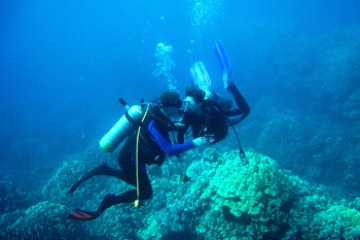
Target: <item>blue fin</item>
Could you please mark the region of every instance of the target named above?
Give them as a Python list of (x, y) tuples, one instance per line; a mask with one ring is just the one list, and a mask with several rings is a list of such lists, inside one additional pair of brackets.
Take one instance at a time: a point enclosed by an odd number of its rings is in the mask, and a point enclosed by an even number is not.
[(231, 75), (231, 65), (228, 56), (222, 43), (220, 40), (216, 40), (215, 43), (214, 50), (219, 62), (223, 76), (224, 87), (226, 90), (229, 86), (229, 83)]
[(190, 69), (194, 85), (199, 88), (205, 91), (209, 90), (211, 85), (211, 81), (208, 73), (202, 61), (197, 61), (199, 62), (195, 62)]

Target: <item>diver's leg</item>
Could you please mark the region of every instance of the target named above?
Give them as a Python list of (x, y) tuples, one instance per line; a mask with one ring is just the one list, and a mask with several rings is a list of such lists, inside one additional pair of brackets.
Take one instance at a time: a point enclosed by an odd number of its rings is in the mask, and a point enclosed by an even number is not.
[[(140, 200), (144, 200), (149, 199), (152, 195), (152, 188), (150, 180), (148, 176), (145, 164), (139, 162), (138, 169), (138, 180), (136, 177), (136, 160), (133, 151), (132, 147), (124, 147), (120, 152), (118, 161), (120, 166), (122, 170), (122, 179), (129, 184), (135, 187), (139, 186), (139, 194)], [(131, 202), (137, 200), (137, 195), (135, 190), (129, 191), (120, 195), (116, 196), (114, 202), (118, 203)], [(139, 156), (143, 158), (145, 157), (140, 151)]]
[[(107, 194), (102, 201), (97, 211), (96, 212), (86, 211), (80, 209), (70, 212), (68, 219), (83, 221), (92, 220), (96, 218), (108, 208), (117, 204), (124, 203), (129, 203), (133, 202), (138, 199), (137, 192), (136, 190), (131, 190), (126, 192), (119, 195)], [(150, 180), (145, 168), (139, 168), (139, 179), (138, 177), (139, 185), (139, 200), (146, 200), (151, 198), (153, 192)], [(131, 161), (124, 161), (121, 166), (125, 168), (126, 171), (119, 171), (122, 179), (133, 186), (137, 186), (136, 171), (135, 173), (136, 165)]]
[(71, 194), (72, 193), (85, 181), (89, 179), (94, 176), (103, 175), (113, 176), (118, 177), (118, 176), (120, 173), (120, 171), (118, 170), (112, 169), (105, 163), (100, 165), (91, 171), (87, 173), (78, 181), (74, 184), (73, 185), (67, 193), (67, 194)]
[[(112, 194), (107, 194), (102, 201), (97, 211), (94, 212), (77, 209), (73, 211), (68, 215), (68, 219), (77, 220), (81, 221), (92, 220), (96, 218), (102, 214), (106, 209), (114, 205), (122, 203), (131, 203), (138, 199), (137, 190), (131, 190), (116, 196)], [(153, 192), (151, 184), (148, 175), (144, 172), (140, 170), (139, 173), (139, 200), (146, 200), (152, 197)]]
[[(129, 203), (133, 202), (138, 199), (137, 194), (137, 190), (131, 190), (126, 192), (119, 195), (114, 196), (116, 195), (109, 194), (105, 197), (100, 206), (98, 211), (100, 210), (102, 211), (114, 205), (121, 203)], [(153, 193), (153, 192), (150, 180), (147, 174), (140, 170), (139, 171), (139, 200), (147, 200), (151, 198)], [(135, 184), (136, 186), (136, 181)]]
[(229, 82), (229, 89), (234, 98), (234, 99), (236, 103), (239, 108), (241, 114), (248, 115), (250, 112), (250, 108), (244, 97), (241, 94), (236, 86), (233, 82)]
[[(131, 169), (131, 165), (135, 165), (131, 162), (132, 157), (131, 146), (127, 144), (121, 149), (119, 156), (119, 162), (121, 161), (120, 167), (121, 166), (123, 170), (123, 171), (115, 169), (110, 168), (106, 163), (102, 164), (91, 171), (85, 174), (80, 180), (73, 184), (73, 185), (67, 193), (67, 194), (71, 194), (72, 193), (85, 181), (89, 179), (94, 176), (103, 175), (116, 177), (132, 185), (134, 185), (135, 180), (130, 178), (134, 178), (133, 177), (130, 173)], [(134, 173), (135, 175), (135, 169), (134, 171), (133, 169)]]
[[(120, 178), (127, 183), (131, 185), (136, 187), (136, 162), (134, 154), (132, 150), (131, 146), (125, 145), (121, 150), (118, 157), (118, 162), (121, 169), (121, 175), (118, 177)], [(139, 164), (139, 172), (142, 171), (146, 174), (146, 166), (143, 164)]]

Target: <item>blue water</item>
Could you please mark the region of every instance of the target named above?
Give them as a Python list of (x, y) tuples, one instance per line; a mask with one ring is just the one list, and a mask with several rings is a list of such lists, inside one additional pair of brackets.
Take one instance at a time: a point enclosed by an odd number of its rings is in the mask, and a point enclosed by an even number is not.
[[(291, 75), (279, 67), (286, 57), (293, 56), (300, 49), (321, 45), (312, 44), (333, 31), (349, 31), (360, 24), (360, 2), (355, 0), (307, 1), (239, 1), (231, 0), (166, 1), (162, 0), (150, 1), (141, 0), (131, 1), (83, 1), (45, 1), (33, 0), (21, 1), (1, 0), (0, 8), (0, 180), (33, 185), (27, 180), (46, 179), (67, 156), (82, 150), (101, 137), (124, 111), (116, 99), (122, 97), (134, 104), (142, 98), (149, 100), (156, 98), (161, 92), (169, 88), (167, 77), (153, 75), (159, 61), (155, 55), (157, 44), (161, 42), (173, 47), (169, 57), (176, 64), (168, 70), (176, 81), (176, 87), (181, 94), (190, 83), (189, 67), (196, 61), (203, 60), (213, 81), (213, 89), (223, 93), (219, 67), (212, 49), (215, 39), (222, 39), (229, 53), (233, 67), (233, 77), (252, 107), (253, 119), (249, 118), (244, 132), (250, 132), (256, 127), (250, 125), (257, 115), (254, 109), (264, 94), (280, 99), (291, 111), (303, 116), (307, 111), (307, 106), (311, 105), (311, 114), (328, 111), (321, 106), (328, 100), (316, 96), (304, 86), (299, 86), (299, 97), (295, 99), (287, 91), (300, 79), (279, 80), (278, 76)], [(291, 61), (296, 65), (311, 64), (312, 54), (322, 54), (308, 49), (307, 55)], [(257, 149), (255, 137), (248, 139), (245, 147)], [(274, 115), (273, 109), (265, 109), (264, 116)], [(347, 121), (335, 115), (334, 120), (342, 124)], [(344, 39), (338, 38), (339, 45), (346, 43)], [(285, 108), (275, 103), (272, 108)], [(355, 138), (353, 144), (360, 139)]]
[[(189, 239), (196, 235), (216, 233), (242, 231), (256, 238), (270, 239), (280, 235), (284, 239), (334, 239), (359, 237), (358, 231), (348, 235), (350, 230), (359, 229), (359, 199), (360, 179), (360, 6), (359, 0), (329, 0), (325, 1), (295, 0), (186, 0), (182, 1), (148, 0), (49, 0), (0, 0), (0, 233), (0, 238), (9, 239), (13, 237), (31, 239), (58, 239), (70, 236), (82, 239), (123, 239), (126, 234), (140, 237), (160, 234), (165, 239)], [(263, 222), (245, 212), (241, 218), (233, 215), (226, 204), (219, 209), (213, 208), (214, 199), (203, 199), (199, 196), (214, 178), (200, 181), (204, 189), (196, 189), (191, 178), (185, 183), (176, 180), (190, 163), (182, 161), (169, 161), (161, 174), (159, 168), (149, 169), (154, 185), (154, 198), (138, 211), (123, 205), (110, 209), (95, 221), (81, 225), (65, 220), (69, 210), (78, 207), (90, 210), (98, 206), (101, 198), (108, 192), (114, 192), (118, 186), (104, 178), (87, 185), (71, 196), (65, 195), (66, 191), (85, 168), (86, 163), (90, 165), (107, 160), (110, 165), (116, 165), (116, 158), (93, 147), (125, 111), (118, 101), (121, 96), (131, 104), (156, 99), (164, 90), (175, 89), (184, 97), (184, 89), (191, 84), (190, 66), (197, 61), (203, 61), (212, 81), (212, 89), (221, 95), (230, 97), (223, 87), (220, 68), (212, 48), (216, 39), (221, 39), (228, 53), (232, 66), (232, 78), (250, 105), (251, 113), (245, 120), (236, 126), (243, 148), (274, 158), (280, 169), (289, 169), (291, 173), (283, 172), (279, 175), (292, 176), (293, 183), (299, 191), (288, 189), (272, 200), (277, 204), (267, 206), (264, 216), (274, 214), (263, 224), (276, 227), (265, 233), (259, 227)], [(218, 159), (224, 151), (239, 150), (234, 133), (229, 131), (227, 138), (213, 147), (219, 152), (205, 158), (210, 169), (192, 168), (193, 175), (210, 176), (206, 171), (215, 171)], [(254, 181), (270, 185), (257, 174)], [(203, 225), (199, 219), (209, 221), (208, 233)], [(225, 215), (225, 226), (221, 221), (214, 223), (218, 215), (221, 220)], [(332, 204), (339, 209), (327, 211)], [(270, 163), (265, 169), (275, 169)], [(180, 195), (187, 199), (173, 199)], [(256, 185), (249, 190), (258, 191)], [(303, 180), (309, 181), (311, 185), (304, 184)], [(196, 154), (189, 159), (198, 159)], [(272, 202), (265, 199), (264, 204)]]

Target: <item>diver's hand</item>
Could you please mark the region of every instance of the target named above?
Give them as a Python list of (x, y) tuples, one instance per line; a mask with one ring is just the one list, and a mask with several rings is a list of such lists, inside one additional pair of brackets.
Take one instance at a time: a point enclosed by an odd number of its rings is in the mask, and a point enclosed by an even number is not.
[(184, 123), (180, 122), (175, 122), (174, 125), (179, 128), (179, 127), (183, 127), (186, 125)]
[(206, 137), (198, 137), (200, 138), (196, 138), (192, 140), (195, 146), (209, 145), (208, 144), (208, 142)]

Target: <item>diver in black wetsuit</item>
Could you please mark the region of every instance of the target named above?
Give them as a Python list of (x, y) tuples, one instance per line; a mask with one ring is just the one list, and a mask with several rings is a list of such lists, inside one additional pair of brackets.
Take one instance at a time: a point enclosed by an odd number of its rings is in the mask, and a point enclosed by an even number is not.
[[(107, 194), (100, 205), (97, 211), (91, 212), (77, 209), (69, 214), (68, 218), (75, 220), (91, 220), (96, 218), (106, 209), (116, 204), (123, 203), (130, 203), (139, 200), (146, 200), (152, 197), (153, 191), (146, 169), (146, 165), (155, 164), (161, 165), (165, 159), (165, 155), (175, 155), (195, 147), (207, 144), (206, 138), (202, 137), (196, 138), (181, 144), (172, 145), (169, 136), (169, 132), (172, 131), (174, 126), (169, 118), (179, 115), (179, 110), (182, 104), (178, 94), (174, 92), (164, 92), (160, 98), (160, 104), (151, 105), (149, 111), (146, 115), (142, 124), (139, 137), (139, 145), (138, 160), (139, 166), (138, 170), (139, 196), (137, 194), (137, 190), (131, 190), (119, 195)], [(74, 184), (68, 192), (68, 194), (73, 193), (81, 183), (96, 175), (104, 175), (113, 176), (119, 178), (127, 183), (136, 187), (137, 183), (136, 176), (136, 135), (135, 133), (129, 137), (120, 152), (118, 160), (121, 170), (109, 168), (107, 164), (103, 164), (83, 176), (79, 181)]]
[(180, 143), (184, 142), (184, 137), (189, 127), (191, 127), (193, 138), (204, 136), (207, 137), (209, 143), (214, 144), (225, 138), (228, 132), (228, 127), (236, 124), (243, 120), (250, 112), (250, 108), (246, 101), (237, 88), (234, 83), (230, 81), (228, 89), (233, 96), (238, 108), (230, 110), (228, 103), (221, 101), (217, 101), (218, 97), (213, 91), (211, 99), (206, 97), (206, 93), (202, 90), (194, 87), (190, 87), (186, 89), (186, 98), (184, 99), (185, 105), (185, 114), (180, 124), (178, 124), (178, 142)]

